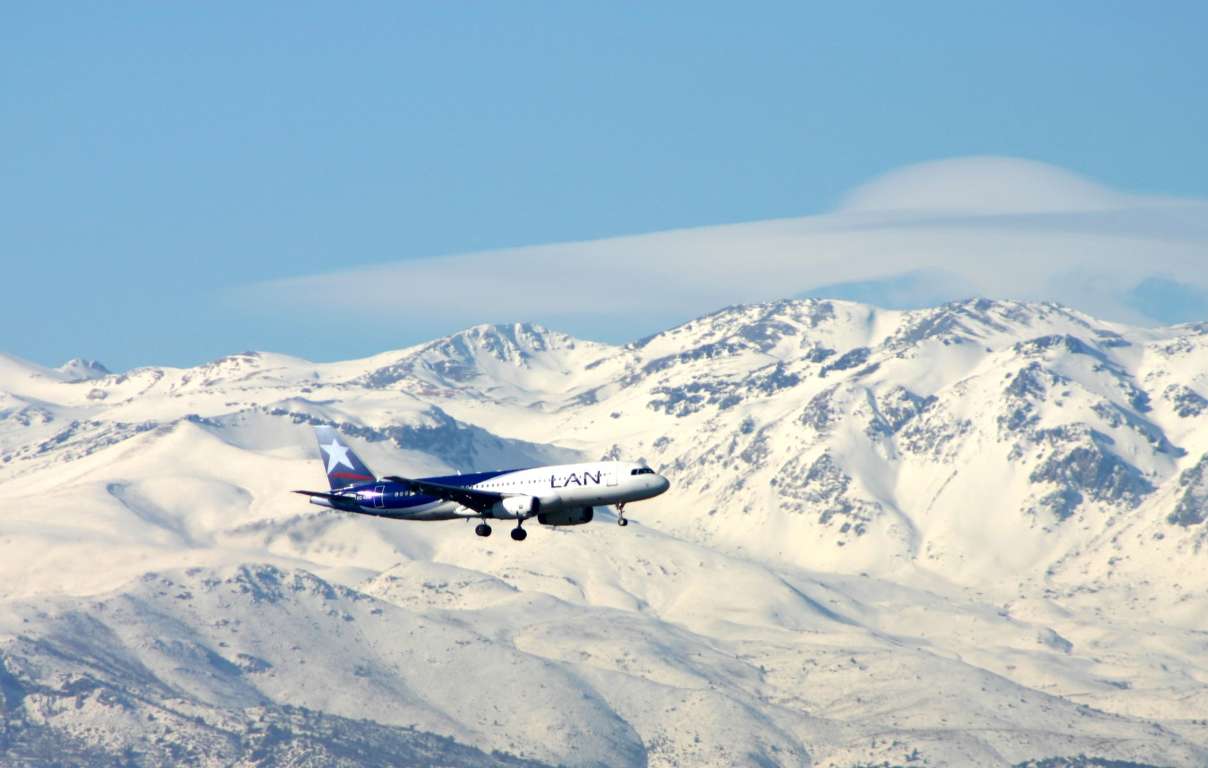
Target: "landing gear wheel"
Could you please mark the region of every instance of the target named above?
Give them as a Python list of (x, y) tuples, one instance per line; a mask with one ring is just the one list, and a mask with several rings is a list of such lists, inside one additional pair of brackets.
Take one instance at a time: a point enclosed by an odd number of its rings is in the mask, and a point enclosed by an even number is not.
[(527, 532), (522, 528), (518, 526), (511, 531), (511, 538), (516, 541), (521, 541), (525, 540), (527, 536)]
[(617, 524), (622, 527), (628, 526), (629, 522), (624, 516), (618, 518)]
[(481, 523), (476, 526), (475, 531), (476, 534), (481, 537), (487, 537), (491, 535), (492, 531), (491, 527), (485, 523)]
[(624, 509), (625, 505), (623, 502), (616, 505), (617, 513), (618, 515), (617, 524), (622, 527), (628, 526), (629, 521), (624, 516)]

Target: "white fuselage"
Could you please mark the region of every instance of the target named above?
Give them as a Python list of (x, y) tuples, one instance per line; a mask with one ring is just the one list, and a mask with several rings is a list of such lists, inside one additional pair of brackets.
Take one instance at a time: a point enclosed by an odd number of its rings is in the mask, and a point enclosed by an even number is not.
[[(539, 508), (547, 513), (573, 508), (620, 504), (652, 498), (667, 490), (670, 482), (643, 464), (611, 461), (547, 466), (500, 472), (432, 478), (444, 484), (493, 493), (508, 497), (531, 497), (539, 501)], [(406, 491), (398, 484), (383, 482), (360, 487), (356, 492), (357, 503), (364, 512), (398, 519), (427, 520), (453, 519), (466, 517), (523, 518), (531, 515), (499, 509), (484, 514), (467, 508), (455, 502)], [(312, 499), (313, 503), (330, 507), (331, 503), (323, 499)]]

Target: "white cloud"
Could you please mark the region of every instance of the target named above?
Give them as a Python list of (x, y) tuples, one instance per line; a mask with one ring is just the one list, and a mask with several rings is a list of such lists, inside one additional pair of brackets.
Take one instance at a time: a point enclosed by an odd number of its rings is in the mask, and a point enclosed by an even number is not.
[(846, 195), (840, 211), (922, 211), (976, 214), (1047, 213), (1081, 211), (1111, 210), (1138, 204), (1140, 199), (1113, 190), (1073, 173), (1047, 164), (1020, 159), (997, 157), (961, 157), (910, 166), (890, 172)]
[[(257, 301), (347, 313), (354, 311), (378, 320), (406, 321), (422, 318), (426, 324), (454, 327), (483, 320), (533, 320), (551, 322), (585, 335), (608, 336), (603, 327), (622, 318), (625, 329), (640, 327), (647, 317), (652, 331), (669, 316), (692, 317), (725, 305), (784, 298), (818, 286), (891, 280), (900, 291), (902, 274), (935, 275), (946, 285), (918, 285), (919, 295), (936, 296), (950, 290), (995, 297), (1058, 300), (1105, 318), (1133, 322), (1153, 322), (1137, 309), (1129, 294), (1140, 282), (1155, 275), (1202, 290), (1208, 287), (1208, 202), (1125, 195), (1053, 166), (1007, 158), (962, 158), (902, 168), (853, 191), (837, 211), (813, 216), (412, 260), (337, 273), (289, 278), (249, 286)], [(331, 297), (354, 297), (334, 303)]]

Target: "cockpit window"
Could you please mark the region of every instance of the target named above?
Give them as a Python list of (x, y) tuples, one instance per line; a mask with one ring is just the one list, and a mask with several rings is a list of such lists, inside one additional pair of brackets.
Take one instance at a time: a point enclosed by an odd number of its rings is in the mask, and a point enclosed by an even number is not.
[(643, 467), (631, 470), (631, 475), (637, 475), (654, 474), (654, 472), (651, 468)]

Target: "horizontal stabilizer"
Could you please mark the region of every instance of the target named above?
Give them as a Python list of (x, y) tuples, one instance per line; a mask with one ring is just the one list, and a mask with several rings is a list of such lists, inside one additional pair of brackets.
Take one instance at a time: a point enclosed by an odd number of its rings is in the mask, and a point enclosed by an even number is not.
[(299, 494), (317, 498), (321, 498), (330, 502), (333, 507), (342, 511), (358, 512), (362, 511), (356, 499), (351, 496), (322, 492), (303, 490), (294, 490), (293, 492)]

